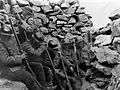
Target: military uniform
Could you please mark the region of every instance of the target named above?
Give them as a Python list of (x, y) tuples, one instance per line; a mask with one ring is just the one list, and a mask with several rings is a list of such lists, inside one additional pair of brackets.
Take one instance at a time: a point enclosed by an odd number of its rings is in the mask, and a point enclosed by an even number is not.
[[(36, 74), (36, 76), (37, 76), (39, 81), (42, 85), (46, 86), (47, 81), (49, 85), (51, 82), (52, 84), (53, 77), (52, 73), (49, 67), (51, 65), (49, 59), (45, 59), (46, 55), (47, 56), (45, 51), (46, 47), (45, 45), (40, 45), (40, 43), (39, 43), (34, 39), (36, 38), (31, 38), (31, 40), (24, 42), (22, 45), (24, 49), (27, 53), (28, 57), (28, 59), (33, 70)], [(41, 68), (38, 68), (39, 67)]]
[(22, 59), (23, 59), (22, 55), (20, 55), (19, 49), (14, 38), (9, 42), (5, 42), (1, 40), (0, 41), (0, 59), (1, 65), (0, 65), (1, 67), (0, 68), (2, 72), (0, 76), (2, 78), (4, 78), (15, 81), (20, 81), (24, 83), (30, 90), (41, 90), (41, 88), (39, 88), (39, 87), (35, 82), (35, 81), (33, 77), (29, 72), (25, 70), (24, 65), (22, 63)]

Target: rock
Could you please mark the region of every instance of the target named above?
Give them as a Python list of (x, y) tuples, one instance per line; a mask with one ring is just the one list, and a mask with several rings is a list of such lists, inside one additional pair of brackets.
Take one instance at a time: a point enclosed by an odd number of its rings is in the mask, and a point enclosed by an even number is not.
[(69, 7), (70, 5), (67, 3), (62, 3), (61, 6), (62, 9), (65, 9)]
[(48, 27), (51, 28), (56, 28), (56, 24), (54, 22), (50, 21)]
[(66, 16), (64, 15), (57, 15), (56, 18), (57, 16), (58, 20), (67, 21), (70, 19)]
[(35, 19), (34, 19), (36, 26), (39, 27), (43, 26), (43, 22), (42, 19), (37, 18)]
[(63, 25), (68, 23), (64, 21), (57, 20), (57, 25)]
[(95, 39), (94, 45), (102, 46), (110, 44), (112, 41), (112, 36), (110, 35), (97, 35), (99, 36), (95, 37), (96, 41)]
[(62, 0), (49, 0), (49, 3), (58, 4), (59, 6), (62, 2)]
[(81, 31), (81, 28), (84, 28), (84, 23), (82, 22), (77, 22), (75, 25), (76, 30)]
[(54, 12), (51, 6), (47, 5), (43, 5), (41, 8), (45, 14), (48, 13), (46, 14)]
[(16, 0), (7, 0), (9, 5), (12, 6), (17, 5), (17, 4)]
[(22, 82), (10, 81), (6, 79), (0, 79), (0, 90), (28, 90), (25, 84), (21, 83)]
[(120, 42), (120, 37), (116, 37), (114, 38), (112, 43), (115, 44), (119, 44)]
[(20, 7), (23, 7), (29, 5), (29, 2), (25, 0), (16, 0), (16, 1)]
[(49, 30), (45, 27), (40, 27), (40, 31), (41, 30), (43, 34), (48, 34), (49, 32)]
[(118, 65), (114, 67), (111, 72), (112, 72), (112, 73), (116, 78), (120, 77), (120, 71), (119, 73), (120, 69), (120, 65)]
[(92, 27), (82, 27), (81, 30), (82, 33), (87, 33), (89, 30), (91, 33), (94, 32), (94, 28)]
[(90, 19), (92, 18), (93, 17), (88, 14), (85, 14), (88, 18), (89, 19)]
[(72, 16), (68, 22), (68, 24), (76, 24), (76, 19), (73, 17)]
[(74, 14), (74, 13), (76, 9), (76, 7), (69, 7), (66, 13), (69, 14)]
[(54, 7), (54, 11), (62, 11), (60, 7), (61, 6), (55, 5)]
[(80, 14), (78, 15), (79, 21), (84, 23), (88, 21), (88, 17), (84, 14)]
[(70, 32), (70, 28), (64, 27), (62, 27), (62, 30), (66, 32)]
[(106, 75), (111, 75), (111, 71), (112, 69), (108, 67), (102, 65), (96, 61), (94, 64), (94, 66), (92, 63), (93, 66), (98, 69), (98, 70)]
[(75, 13), (76, 14), (85, 14), (85, 9), (84, 11), (85, 7), (81, 7), (79, 6)]
[(91, 83), (88, 82), (84, 80), (81, 90), (100, 90), (98, 89), (93, 88), (96, 86), (91, 86)]
[(70, 28), (74, 25), (67, 24), (65, 25), (63, 26), (69, 28)]
[(32, 8), (34, 11), (35, 12), (40, 12), (41, 10), (41, 8), (37, 6), (32, 6)]
[(118, 20), (114, 20), (111, 24), (111, 28), (112, 34), (110, 35), (115, 36), (120, 36), (120, 19), (116, 19)]
[(60, 12), (62, 11), (54, 11), (49, 13), (50, 16), (54, 16), (62, 13)]
[(116, 52), (118, 51), (112, 50), (108, 47), (106, 46), (102, 46), (104, 47), (96, 48), (95, 50), (98, 61), (98, 62), (103, 63), (103, 62), (107, 62), (111, 64), (118, 63), (120, 63), (120, 55)]
[(48, 0), (26, 0), (36, 6), (49, 5), (49, 4)]
[(110, 20), (114, 21), (115, 20), (120, 18), (120, 8), (117, 9), (110, 13), (110, 15), (108, 16)]
[(50, 16), (49, 19), (49, 21), (51, 21), (55, 23), (56, 23), (57, 19), (57, 17), (55, 16)]
[(89, 20), (83, 25), (86, 27), (93, 27), (93, 22), (90, 20)]

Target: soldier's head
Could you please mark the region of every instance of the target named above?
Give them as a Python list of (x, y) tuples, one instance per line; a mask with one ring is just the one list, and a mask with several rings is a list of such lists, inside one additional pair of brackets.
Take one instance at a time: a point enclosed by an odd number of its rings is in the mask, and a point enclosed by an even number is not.
[(40, 43), (44, 42), (44, 36), (42, 32), (39, 31), (32, 35), (33, 38)]
[(0, 30), (0, 37), (3, 41), (7, 42), (11, 40), (11, 38), (15, 35), (13, 33), (10, 25), (5, 24), (5, 25), (2, 26)]
[(60, 43), (59, 43), (58, 39), (52, 39), (48, 41), (48, 47), (54, 51), (55, 54), (61, 47)]

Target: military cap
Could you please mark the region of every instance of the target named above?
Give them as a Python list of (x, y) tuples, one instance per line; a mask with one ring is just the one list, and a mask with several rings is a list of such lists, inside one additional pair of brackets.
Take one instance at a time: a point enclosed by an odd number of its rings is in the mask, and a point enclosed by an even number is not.
[(45, 14), (41, 13), (34, 13), (34, 17), (37, 18), (41, 19), (43, 23), (43, 25), (46, 25), (49, 21), (49, 20)]
[(12, 14), (21, 13), (23, 11), (17, 4), (13, 6), (12, 7), (11, 12)]
[(61, 47), (60, 44), (59, 40), (56, 38), (53, 38), (49, 39), (48, 43), (48, 47), (49, 47), (55, 50), (55, 49), (59, 49)]
[(42, 42), (44, 41), (44, 36), (42, 32), (39, 31), (37, 32), (31, 36), (37, 40), (37, 41)]

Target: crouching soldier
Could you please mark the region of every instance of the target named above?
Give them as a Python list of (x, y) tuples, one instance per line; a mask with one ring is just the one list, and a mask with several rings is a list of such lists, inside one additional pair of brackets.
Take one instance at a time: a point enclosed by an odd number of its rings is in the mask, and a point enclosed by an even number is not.
[(51, 90), (52, 88), (52, 90), (56, 88), (53, 86), (53, 77), (51, 69), (49, 67), (48, 68), (46, 64), (48, 64), (48, 61), (47, 63), (46, 59), (41, 58), (46, 56), (44, 56), (46, 50), (46, 46), (44, 42), (42, 41), (44, 41), (44, 37), (42, 33), (40, 32), (36, 32), (36, 33), (32, 35), (32, 38), (26, 41), (22, 44), (23, 48), (27, 53), (28, 58), (30, 62), (29, 63), (31, 67), (35, 73), (38, 80), (46, 89)]
[[(52, 55), (50, 52), (51, 57), (53, 61), (53, 63), (56, 69), (56, 73), (59, 75), (62, 80), (61, 79), (62, 85), (63, 87), (67, 89), (67, 87), (71, 88), (75, 90), (76, 90), (74, 86), (73, 85), (76, 81), (76, 79), (74, 77), (75, 74), (74, 69), (74, 65), (70, 62), (69, 57), (70, 56), (66, 56), (65, 52), (64, 54), (62, 49), (60, 43), (57, 39), (52, 39), (54, 40), (49, 40), (48, 44), (49, 48), (49, 52), (52, 51)], [(68, 77), (69, 80), (66, 82), (65, 79), (65, 78), (68, 79), (65, 77)], [(68, 74), (70, 76), (67, 76), (65, 75)], [(68, 83), (70, 84), (66, 85), (66, 83)], [(63, 79), (64, 77), (64, 81)], [(66, 74), (65, 73), (66, 71)]]
[(27, 71), (25, 70), (25, 66), (23, 64), (23, 59), (27, 58), (25, 57), (27, 56), (23, 53), (24, 54), (21, 54), (18, 46), (13, 33), (12, 32), (10, 25), (2, 25), (0, 31), (0, 72), (1, 70), (0, 78), (5, 78), (12, 81), (18, 81), (22, 82), (27, 86), (29, 90), (41, 90), (41, 88), (36, 84), (35, 80), (31, 74)]

